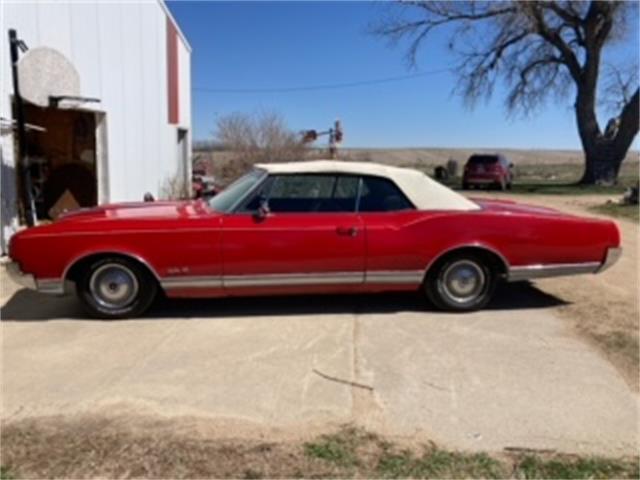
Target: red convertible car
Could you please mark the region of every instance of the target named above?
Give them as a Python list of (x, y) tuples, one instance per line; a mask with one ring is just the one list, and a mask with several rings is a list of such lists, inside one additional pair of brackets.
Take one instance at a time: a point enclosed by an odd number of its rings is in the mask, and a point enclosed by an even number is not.
[(11, 238), (9, 270), (18, 283), (45, 293), (62, 294), (74, 288), (90, 314), (104, 318), (121, 318), (143, 314), (161, 290), (169, 297), (198, 297), (306, 293), (367, 292), (421, 289), (437, 308), (458, 311), (475, 310), (488, 304), (498, 280), (521, 280), (552, 276), (600, 272), (612, 264), (620, 254), (620, 234), (615, 222), (574, 216), (549, 209), (496, 200), (469, 200), (414, 170), (367, 163), (332, 161), (314, 161), (259, 165), (210, 200), (115, 204), (68, 213), (53, 223), (21, 231)]

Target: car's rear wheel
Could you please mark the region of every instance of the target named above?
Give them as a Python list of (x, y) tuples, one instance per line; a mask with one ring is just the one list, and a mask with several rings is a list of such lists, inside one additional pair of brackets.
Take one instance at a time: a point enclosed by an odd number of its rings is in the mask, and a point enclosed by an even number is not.
[(116, 319), (139, 316), (147, 310), (153, 301), (157, 293), (157, 282), (144, 267), (135, 261), (119, 257), (109, 257), (100, 259), (88, 264), (86, 268), (82, 271), (76, 285), (78, 296), (88, 313), (94, 317), (106, 319)]
[(483, 308), (490, 300), (495, 289), (497, 276), (495, 270), (483, 256), (471, 253), (462, 253), (449, 256), (438, 262), (430, 269), (424, 284), (425, 292), (430, 301), (439, 309), (453, 311), (471, 311)]

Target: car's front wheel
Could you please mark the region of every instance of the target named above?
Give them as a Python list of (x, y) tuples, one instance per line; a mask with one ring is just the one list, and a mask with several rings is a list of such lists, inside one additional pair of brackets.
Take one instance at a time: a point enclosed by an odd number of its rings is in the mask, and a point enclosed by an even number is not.
[(143, 266), (129, 259), (118, 257), (103, 258), (89, 264), (82, 272), (76, 284), (78, 296), (88, 313), (94, 317), (106, 319), (116, 319), (139, 316), (147, 310), (153, 301), (157, 293), (157, 282)]
[(438, 262), (430, 269), (424, 284), (425, 292), (430, 301), (439, 309), (453, 311), (471, 311), (483, 308), (490, 300), (494, 292), (497, 278), (496, 272), (483, 256), (470, 253), (460, 253), (462, 254), (451, 255)]

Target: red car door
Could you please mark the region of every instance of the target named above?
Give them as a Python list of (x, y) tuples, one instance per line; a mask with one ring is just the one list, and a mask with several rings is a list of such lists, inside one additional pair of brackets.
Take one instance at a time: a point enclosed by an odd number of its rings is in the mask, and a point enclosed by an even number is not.
[(375, 177), (365, 177), (362, 184), (358, 209), (366, 231), (367, 243), (367, 254), (365, 284), (369, 290), (397, 288), (402, 290), (408, 286), (417, 285), (422, 281), (426, 260), (423, 255), (425, 238), (420, 238), (415, 235), (414, 228), (416, 220), (424, 215), (417, 211), (400, 189), (391, 180)]
[(269, 207), (269, 213), (263, 216), (256, 215), (257, 201), (250, 201), (248, 207), (243, 210), (225, 215), (222, 221), (221, 254), (223, 261), (223, 285), (226, 290), (253, 288), (257, 289), (296, 290), (342, 290), (346, 286), (357, 288), (362, 286), (364, 278), (365, 238), (361, 218), (354, 212), (358, 181), (356, 177), (341, 177), (331, 174), (317, 175), (281, 175), (269, 178), (269, 192), (255, 193), (256, 196), (265, 195), (264, 201)]

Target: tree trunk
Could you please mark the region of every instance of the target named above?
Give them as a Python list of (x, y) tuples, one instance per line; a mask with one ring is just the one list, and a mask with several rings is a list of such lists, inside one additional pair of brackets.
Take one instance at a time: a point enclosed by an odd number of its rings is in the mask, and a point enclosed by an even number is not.
[(595, 95), (590, 91), (579, 91), (576, 102), (576, 117), (580, 136), (585, 154), (585, 169), (580, 184), (595, 184), (612, 185), (616, 183), (621, 164), (627, 153), (639, 128), (639, 91), (637, 90), (624, 107), (618, 118), (618, 127), (611, 132), (601, 133), (595, 114)]
[(626, 151), (622, 152), (617, 150), (611, 141), (602, 144), (595, 148), (589, 150), (585, 149), (585, 169), (580, 183), (590, 185), (612, 185), (616, 184), (621, 164), (625, 157)]

